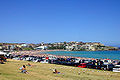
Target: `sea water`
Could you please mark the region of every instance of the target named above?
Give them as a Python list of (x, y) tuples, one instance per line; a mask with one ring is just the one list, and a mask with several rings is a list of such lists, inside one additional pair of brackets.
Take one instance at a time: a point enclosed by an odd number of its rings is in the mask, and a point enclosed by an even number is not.
[(49, 54), (58, 55), (69, 56), (78, 57), (91, 58), (105, 59), (109, 59), (120, 60), (120, 51), (53, 51), (49, 52), (45, 52), (43, 53)]

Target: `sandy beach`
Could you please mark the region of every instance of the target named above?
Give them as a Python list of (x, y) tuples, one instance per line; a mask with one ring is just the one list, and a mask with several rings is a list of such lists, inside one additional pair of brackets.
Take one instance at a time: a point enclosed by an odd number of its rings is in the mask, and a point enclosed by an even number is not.
[(67, 51), (65, 50), (61, 50), (57, 49), (59, 50), (42, 50), (28, 51), (15, 51), (10, 53), (13, 55), (24, 55), (22, 56), (27, 55), (31, 56), (44, 57), (48, 57), (50, 55), (54, 56), (52, 57), (61, 58), (76, 58), (80, 59), (93, 60), (97, 60), (93, 58), (88, 58), (80, 57), (66, 56), (55, 55), (51, 54), (45, 54), (44, 52), (57, 51)]

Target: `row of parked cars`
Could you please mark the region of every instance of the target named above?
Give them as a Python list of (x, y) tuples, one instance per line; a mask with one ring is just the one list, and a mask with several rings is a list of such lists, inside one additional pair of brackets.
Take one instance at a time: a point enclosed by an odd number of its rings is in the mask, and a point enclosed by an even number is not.
[(103, 59), (99, 59), (93, 60), (85, 59), (71, 58), (58, 58), (51, 55), (47, 55), (49, 56), (45, 57), (46, 56), (42, 57), (33, 56), (25, 55), (23, 56), (19, 55), (14, 55), (10, 57), (13, 59), (18, 60), (22, 60), (36, 62), (44, 63), (57, 64), (63, 65), (74, 66), (84, 68), (89, 68), (96, 69), (107, 70), (115, 72), (120, 72), (120, 61), (118, 60)]
[(119, 68), (120, 70), (120, 61), (113, 60), (107, 59), (102, 60), (98, 59), (94, 60), (87, 60), (83, 59), (69, 58), (66, 59), (62, 58), (57, 58), (57, 60), (50, 60), (50, 63), (59, 64), (67, 65), (79, 67), (84, 68), (100, 69), (105, 70), (113, 71), (114, 69), (114, 71)]
[(48, 59), (45, 57), (41, 57), (33, 56), (25, 55), (23, 56), (19, 55), (15, 55), (10, 57), (15, 60), (19, 60), (30, 61), (35, 62), (48, 63)]

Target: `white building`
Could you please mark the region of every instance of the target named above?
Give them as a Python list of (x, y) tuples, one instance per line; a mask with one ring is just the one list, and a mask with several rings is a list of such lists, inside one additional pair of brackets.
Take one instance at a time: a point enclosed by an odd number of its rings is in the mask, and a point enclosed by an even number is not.
[(2, 49), (2, 46), (0, 46), (0, 49)]
[(66, 50), (71, 50), (75, 47), (72, 46), (66, 46)]
[(20, 45), (23, 47), (27, 47), (28, 45), (24, 43)]
[(40, 47), (36, 47), (35, 49), (40, 50), (44, 50), (48, 48), (47, 46), (38, 46)]
[(77, 44), (73, 44), (69, 46), (69, 45), (66, 46), (66, 50), (72, 50), (75, 49), (73, 50), (78, 50), (78, 48)]

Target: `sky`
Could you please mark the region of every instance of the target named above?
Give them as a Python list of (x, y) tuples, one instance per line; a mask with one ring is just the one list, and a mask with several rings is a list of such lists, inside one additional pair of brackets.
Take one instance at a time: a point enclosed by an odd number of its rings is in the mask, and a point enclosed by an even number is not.
[(120, 31), (120, 0), (0, 0), (0, 42), (7, 42), (11, 43), (15, 42), (22, 43), (20, 42), (30, 43), (51, 42), (77, 41), (90, 42), (100, 42), (106, 45), (119, 46), (120, 46), (120, 35), (119, 37)]

